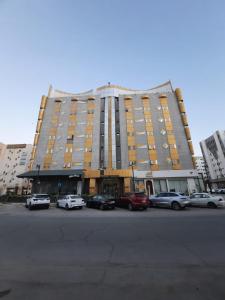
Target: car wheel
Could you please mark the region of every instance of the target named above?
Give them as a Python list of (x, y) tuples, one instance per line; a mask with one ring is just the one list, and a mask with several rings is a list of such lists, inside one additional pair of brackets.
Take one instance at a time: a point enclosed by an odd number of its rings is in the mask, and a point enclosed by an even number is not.
[(56, 206), (58, 208), (60, 208), (59, 203), (57, 201)]
[(208, 208), (217, 208), (217, 205), (215, 203), (211, 202), (210, 201), (207, 205)]
[(25, 208), (28, 208), (28, 206), (29, 205), (25, 204)]
[(28, 206), (29, 210), (32, 210), (33, 208), (30, 202)]
[(142, 211), (143, 209), (143, 211), (147, 210), (147, 207), (143, 207)]
[(99, 208), (101, 209), (99, 210), (104, 210), (104, 205), (102, 203)]
[(69, 208), (68, 204), (66, 204), (65, 209), (68, 210), (69, 210)]
[(79, 207), (80, 211), (83, 207), (81, 206)]
[(133, 211), (133, 207), (131, 203), (128, 204), (128, 209), (131, 211)]
[(174, 201), (174, 203), (173, 201), (171, 206), (173, 210), (180, 210), (181, 208), (180, 204), (178, 202)]
[(89, 208), (90, 208), (90, 204), (88, 203), (86, 203), (86, 207)]
[(47, 204), (46, 209), (49, 209), (50, 206), (48, 205)]

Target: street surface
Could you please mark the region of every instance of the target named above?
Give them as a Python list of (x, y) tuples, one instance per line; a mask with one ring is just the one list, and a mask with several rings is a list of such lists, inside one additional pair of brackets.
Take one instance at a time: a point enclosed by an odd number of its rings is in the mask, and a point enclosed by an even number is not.
[(113, 211), (102, 211), (85, 208), (81, 211), (67, 211), (53, 207), (48, 210), (39, 210), (29, 211), (20, 204), (0, 204), (0, 298), (18, 300), (98, 299), (121, 300), (145, 299), (162, 300), (225, 300), (225, 209), (211, 209), (189, 208), (183, 211), (172, 211), (168, 209), (150, 209), (145, 212), (137, 211), (131, 212), (124, 209), (117, 209)]

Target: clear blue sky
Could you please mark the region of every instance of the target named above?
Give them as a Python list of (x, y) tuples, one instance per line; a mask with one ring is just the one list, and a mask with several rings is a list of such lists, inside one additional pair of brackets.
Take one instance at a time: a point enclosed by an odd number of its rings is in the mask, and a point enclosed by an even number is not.
[(137, 1), (129, 0), (66, 0), (62, 1), (52, 0), (0, 0), (0, 35), (1, 39), (0, 56), (0, 100), (1, 104), (0, 113), (0, 141), (6, 143), (32, 143), (35, 130), (41, 95), (47, 93), (50, 83), (56, 88), (67, 91), (76, 92), (95, 88), (108, 82), (138, 89), (147, 89), (171, 79), (174, 88), (179, 86), (183, 91), (184, 98), (196, 154), (200, 153), (198, 142), (218, 129), (225, 129), (225, 5), (225, 1), (197, 0), (141, 0)]

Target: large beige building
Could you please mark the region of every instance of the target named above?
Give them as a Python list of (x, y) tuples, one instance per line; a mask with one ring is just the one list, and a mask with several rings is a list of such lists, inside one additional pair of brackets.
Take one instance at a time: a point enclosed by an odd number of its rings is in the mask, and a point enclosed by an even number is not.
[(0, 151), (2, 150), (2, 156), (0, 152), (0, 194), (1, 195), (8, 193), (22, 194), (31, 192), (31, 184), (29, 179), (25, 179), (19, 178), (16, 176), (26, 171), (28, 168), (29, 163), (32, 149), (32, 145), (26, 144), (7, 144), (9, 145), (0, 144)]
[(163, 191), (176, 191), (188, 193), (198, 189), (198, 176), (194, 166), (193, 149), (183, 98), (180, 89), (173, 90), (170, 81), (159, 86), (146, 90), (134, 90), (111, 84), (81, 93), (69, 93), (56, 90), (50, 87), (48, 95), (42, 97), (31, 159), (30, 171), (20, 176), (34, 179), (33, 185), (34, 191), (53, 193), (94, 193), (99, 192), (121, 194), (132, 190), (141, 191), (151, 194)]

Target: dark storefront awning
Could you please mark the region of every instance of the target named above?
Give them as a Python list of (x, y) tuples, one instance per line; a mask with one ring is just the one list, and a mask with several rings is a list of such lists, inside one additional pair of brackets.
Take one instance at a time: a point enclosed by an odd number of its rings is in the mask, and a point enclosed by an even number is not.
[(19, 178), (31, 178), (40, 177), (55, 176), (59, 177), (60, 176), (74, 177), (82, 176), (84, 172), (82, 171), (84, 170), (39, 170), (41, 171), (35, 170), (31, 170), (33, 171), (30, 171), (23, 173), (19, 175), (16, 176)]

